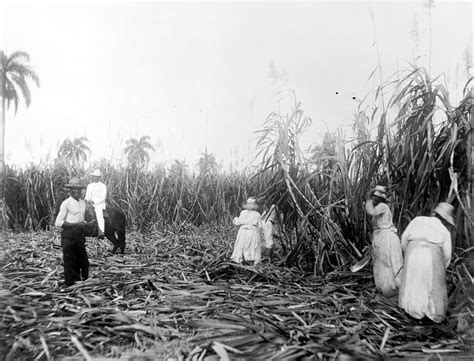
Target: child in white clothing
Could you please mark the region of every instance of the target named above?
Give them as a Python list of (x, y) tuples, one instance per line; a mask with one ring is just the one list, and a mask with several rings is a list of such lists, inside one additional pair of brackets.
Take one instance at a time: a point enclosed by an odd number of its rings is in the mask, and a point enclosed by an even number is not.
[(276, 212), (276, 208), (273, 204), (270, 209), (263, 213), (261, 217), (262, 221), (261, 221), (264, 237), (265, 251), (268, 258), (271, 263), (273, 256), (273, 247), (274, 243), (273, 236), (273, 227), (275, 222)]
[(260, 213), (258, 211), (258, 206), (255, 198), (250, 197), (244, 206), (244, 210), (242, 210), (239, 216), (234, 218), (233, 223), (238, 226), (240, 226), (234, 246), (234, 249), (231, 260), (241, 264), (243, 260), (248, 261), (253, 261), (255, 266), (256, 265), (261, 262), (261, 244), (260, 233), (259, 231), (262, 226)]

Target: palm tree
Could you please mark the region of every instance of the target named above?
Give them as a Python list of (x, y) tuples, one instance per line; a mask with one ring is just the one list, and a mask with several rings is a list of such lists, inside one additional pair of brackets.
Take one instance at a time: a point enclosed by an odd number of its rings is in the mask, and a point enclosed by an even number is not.
[(126, 146), (124, 152), (127, 157), (128, 162), (130, 165), (134, 165), (139, 166), (144, 165), (148, 163), (150, 159), (149, 151), (153, 151), (156, 149), (151, 145), (149, 136), (143, 136), (139, 139), (131, 138), (126, 141)]
[(58, 156), (61, 160), (72, 164), (75, 168), (79, 165), (83, 165), (87, 160), (87, 153), (90, 153), (90, 148), (84, 143), (88, 142), (88, 137), (83, 136), (79, 138), (69, 139), (65, 139), (60, 146), (58, 152)]
[(218, 165), (214, 155), (213, 153), (208, 153), (206, 148), (204, 153), (202, 153), (202, 155), (198, 162), (199, 175), (204, 176), (208, 175), (212, 175), (216, 173), (218, 169)]
[(4, 227), (6, 219), (5, 194), (6, 171), (5, 160), (5, 108), (10, 106), (12, 102), (15, 106), (15, 114), (17, 111), (21, 93), (27, 108), (31, 103), (31, 94), (28, 81), (31, 81), (39, 87), (39, 77), (28, 64), (29, 60), (29, 56), (26, 52), (20, 51), (15, 52), (9, 57), (0, 49), (0, 84), (1, 112), (0, 141), (0, 228)]
[(169, 173), (180, 178), (181, 178), (187, 175), (187, 170), (188, 166), (185, 161), (186, 160), (181, 160), (175, 159), (173, 164), (170, 166)]

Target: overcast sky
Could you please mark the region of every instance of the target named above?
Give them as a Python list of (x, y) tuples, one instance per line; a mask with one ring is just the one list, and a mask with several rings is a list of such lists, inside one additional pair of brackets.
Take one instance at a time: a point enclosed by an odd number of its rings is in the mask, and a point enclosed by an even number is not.
[[(93, 159), (120, 157), (125, 139), (149, 134), (153, 144), (163, 144), (153, 159), (184, 159), (189, 163), (195, 163), (205, 148), (226, 165), (231, 161), (251, 160), (255, 153), (255, 132), (261, 128), (268, 114), (278, 109), (276, 91), (286, 87), (294, 91), (306, 115), (312, 118), (313, 124), (304, 140), (304, 146), (319, 140), (326, 129), (349, 123), (361, 98), (378, 85), (378, 78), (367, 79), (378, 64), (377, 43), (385, 79), (419, 54), (421, 64), (426, 66), (429, 52), (428, 10), (423, 1), (397, 2), (247, 2), (113, 2), (48, 2), (36, 0), (31, 2), (3, 2), (0, 11), (0, 47), (8, 54), (22, 49), (31, 55), (30, 63), (40, 77), (41, 87), (32, 91), (32, 106), (27, 109), (21, 105), (17, 114), (7, 113), (6, 162), (20, 164), (56, 155), (59, 142), (68, 137), (87, 136)], [(472, 2), (436, 2), (432, 12), (432, 75), (445, 74), (453, 101), (457, 101), (466, 78), (463, 68), (463, 54), (472, 41)], [(269, 76), (270, 63), (286, 75), (286, 81), (275, 86)], [(418, 51), (413, 36), (414, 28), (419, 32)], [(372, 6), (376, 33), (371, 18)]]

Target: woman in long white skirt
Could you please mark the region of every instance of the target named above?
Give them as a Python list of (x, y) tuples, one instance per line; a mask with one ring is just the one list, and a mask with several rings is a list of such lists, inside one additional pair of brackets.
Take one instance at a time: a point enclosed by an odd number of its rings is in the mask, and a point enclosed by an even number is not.
[(373, 229), (372, 244), (373, 272), (376, 287), (384, 296), (389, 297), (396, 295), (400, 283), (401, 269), (403, 265), (403, 260), (401, 246), (397, 231), (392, 222), (392, 214), (386, 202), (387, 197), (385, 187), (381, 186), (377, 186), (371, 193), (372, 197), (366, 201), (366, 211), (372, 218)]
[(261, 241), (260, 237), (261, 221), (261, 216), (258, 211), (258, 206), (255, 198), (249, 197), (243, 209), (238, 217), (234, 218), (233, 223), (236, 225), (240, 226), (234, 246), (234, 248), (231, 260), (238, 263), (242, 263), (242, 261), (253, 261), (254, 265), (255, 265), (261, 262)]
[(448, 203), (440, 203), (434, 210), (431, 217), (420, 216), (413, 219), (402, 234), (401, 242), (405, 257), (405, 261), (402, 276), (399, 297), (399, 306), (411, 316), (417, 319), (427, 317), (435, 322), (440, 322), (445, 318), (448, 300), (446, 281), (446, 269), (450, 263), (452, 249), (450, 227), (454, 227), (453, 206)]

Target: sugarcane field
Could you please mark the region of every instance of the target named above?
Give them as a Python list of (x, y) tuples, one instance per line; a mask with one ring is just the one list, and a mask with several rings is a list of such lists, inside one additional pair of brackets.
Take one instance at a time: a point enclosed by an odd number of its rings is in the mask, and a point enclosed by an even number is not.
[(403, 2), (161, 2), (6, 2), (0, 4), (5, 41), (0, 46), (0, 95), (2, 102), (0, 137), (0, 360), (132, 361), (305, 360), (474, 360), (473, 128), (472, 3), (427, 1)]

